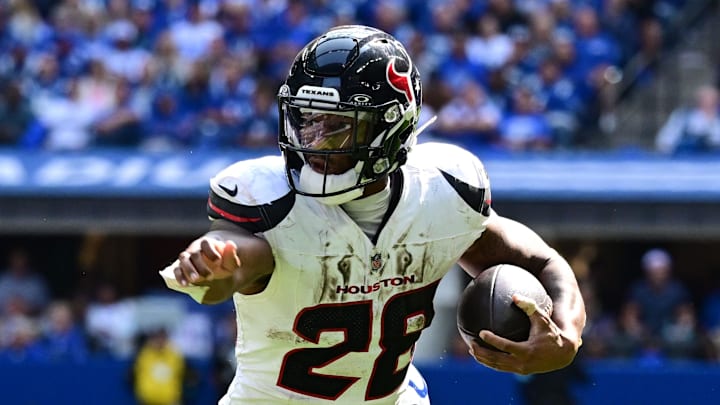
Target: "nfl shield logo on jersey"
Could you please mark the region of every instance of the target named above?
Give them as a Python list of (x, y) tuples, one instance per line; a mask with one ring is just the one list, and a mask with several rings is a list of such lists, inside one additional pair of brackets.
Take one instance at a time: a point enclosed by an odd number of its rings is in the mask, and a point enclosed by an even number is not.
[(371, 270), (376, 271), (383, 267), (383, 262), (382, 257), (380, 253), (375, 253), (371, 258)]

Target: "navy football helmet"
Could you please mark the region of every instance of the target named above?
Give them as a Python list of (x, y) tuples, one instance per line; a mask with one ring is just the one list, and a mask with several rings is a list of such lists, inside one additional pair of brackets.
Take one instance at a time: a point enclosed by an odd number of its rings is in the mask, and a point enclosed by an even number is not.
[(422, 96), (420, 76), (403, 45), (389, 34), (371, 27), (352, 25), (336, 27), (312, 41), (299, 52), (278, 95), (280, 118), (279, 145), (286, 162), (287, 175), (290, 186), (299, 194), (317, 197), (339, 196), (335, 204), (361, 196), (364, 186), (392, 172), (405, 163), (408, 149), (414, 144)]

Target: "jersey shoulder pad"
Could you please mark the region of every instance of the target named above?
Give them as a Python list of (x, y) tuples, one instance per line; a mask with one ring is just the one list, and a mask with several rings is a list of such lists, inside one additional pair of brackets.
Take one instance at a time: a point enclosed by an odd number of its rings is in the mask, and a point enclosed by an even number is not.
[(233, 164), (222, 170), (210, 180), (210, 190), (207, 211), (212, 220), (222, 218), (238, 225), (253, 233), (263, 232), (272, 228), (288, 214), (294, 203), (296, 197), (286, 182), (284, 160), (279, 156), (269, 156), (260, 158), (241, 161)]
[(465, 149), (455, 145), (438, 142), (427, 142), (414, 147), (409, 155), (408, 163), (421, 167), (429, 167), (438, 170), (449, 184), (453, 187), (463, 200), (477, 211), (485, 215), (489, 215), (491, 200), (490, 181), (484, 166), (478, 157)]
[(409, 163), (421, 167), (430, 167), (435, 168), (456, 178), (472, 186), (479, 188), (489, 188), (490, 182), (484, 166), (478, 157), (472, 153), (458, 146), (450, 144), (437, 142), (427, 142), (414, 147), (409, 155)]
[(236, 162), (217, 173), (210, 181), (211, 191), (234, 202), (249, 205), (256, 205), (271, 202), (284, 195), (290, 190), (286, 180), (284, 161), (280, 156), (268, 156)]

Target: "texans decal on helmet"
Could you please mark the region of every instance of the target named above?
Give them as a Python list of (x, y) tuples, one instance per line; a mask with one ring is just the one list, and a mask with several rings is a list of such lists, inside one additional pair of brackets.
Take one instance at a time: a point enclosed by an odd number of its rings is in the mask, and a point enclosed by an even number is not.
[(397, 91), (405, 94), (407, 100), (412, 106), (415, 102), (415, 97), (412, 88), (411, 79), (410, 74), (412, 70), (410, 66), (407, 72), (399, 73), (395, 67), (395, 57), (387, 64), (387, 80), (391, 87)]

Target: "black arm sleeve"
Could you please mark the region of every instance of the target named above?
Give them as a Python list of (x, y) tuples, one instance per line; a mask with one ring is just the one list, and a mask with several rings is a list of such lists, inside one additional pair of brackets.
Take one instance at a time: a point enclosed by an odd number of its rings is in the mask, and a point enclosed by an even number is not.
[(207, 207), (207, 211), (210, 218), (215, 219), (221, 218), (231, 222), (254, 234), (266, 231), (273, 228), (285, 218), (293, 207), (295, 200), (295, 195), (292, 191), (278, 199), (267, 204), (255, 205), (245, 205), (233, 202), (221, 197), (211, 190), (208, 200)]

